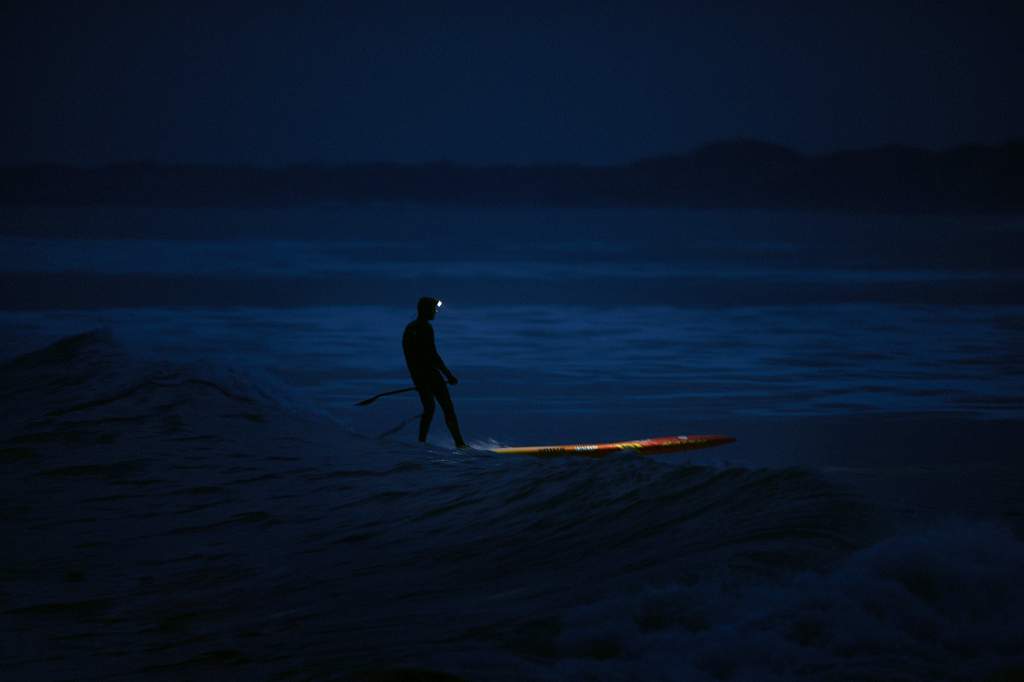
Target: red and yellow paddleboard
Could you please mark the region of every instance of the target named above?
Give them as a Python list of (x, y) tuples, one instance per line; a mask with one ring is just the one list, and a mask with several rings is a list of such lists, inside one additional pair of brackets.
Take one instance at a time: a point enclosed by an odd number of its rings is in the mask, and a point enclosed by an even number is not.
[(693, 435), (689, 436), (674, 436), (628, 441), (594, 444), (558, 445), (494, 448), (489, 451), (501, 454), (508, 454), (542, 456), (577, 455), (575, 456), (602, 457), (611, 453), (627, 451), (640, 455), (647, 455), (685, 451), (724, 445), (736, 441), (733, 437), (718, 435)]

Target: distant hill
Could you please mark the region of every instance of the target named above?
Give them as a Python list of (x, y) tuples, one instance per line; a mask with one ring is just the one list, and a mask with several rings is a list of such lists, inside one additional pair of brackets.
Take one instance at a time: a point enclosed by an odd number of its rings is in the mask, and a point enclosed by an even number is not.
[(467, 166), (453, 163), (309, 165), (268, 168), (233, 166), (126, 163), (93, 168), (58, 165), (38, 165), (0, 168), (0, 203), (64, 205), (117, 204), (150, 205), (272, 205), (329, 202), (411, 201), (484, 205), (640, 205), (647, 206), (801, 208), (853, 211), (912, 212), (1019, 212), (1024, 210), (1024, 139), (996, 146), (965, 146), (942, 151), (896, 146), (810, 156), (755, 139), (714, 143), (685, 154), (652, 158), (614, 166), (588, 166), (567, 164)]

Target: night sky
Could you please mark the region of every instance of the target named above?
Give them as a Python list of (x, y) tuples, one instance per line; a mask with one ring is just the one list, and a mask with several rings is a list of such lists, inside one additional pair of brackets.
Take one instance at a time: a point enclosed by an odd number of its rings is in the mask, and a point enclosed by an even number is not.
[(40, 161), (90, 164), (132, 160), (267, 164), (368, 161), (551, 162), (613, 163), (684, 150), (723, 138), (754, 137), (812, 152), (900, 143), (936, 148), (1024, 136), (1021, 32), (1024, 3), (613, 2), (387, 2), (8, 2), (0, 11), (0, 71), (4, 104), (0, 111), (0, 165)]

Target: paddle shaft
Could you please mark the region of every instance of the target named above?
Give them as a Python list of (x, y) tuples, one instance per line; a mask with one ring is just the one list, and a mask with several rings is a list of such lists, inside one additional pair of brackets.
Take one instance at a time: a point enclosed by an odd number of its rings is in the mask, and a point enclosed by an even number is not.
[(386, 396), (408, 392), (416, 390), (418, 389), (414, 386), (405, 388), (394, 390), (378, 394), (370, 398), (356, 403), (355, 406), (365, 406), (370, 404), (380, 398)]

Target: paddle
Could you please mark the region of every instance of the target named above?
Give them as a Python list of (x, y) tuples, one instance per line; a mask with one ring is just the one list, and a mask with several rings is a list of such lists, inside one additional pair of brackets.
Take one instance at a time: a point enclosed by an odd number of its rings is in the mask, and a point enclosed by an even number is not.
[(378, 435), (378, 439), (383, 439), (398, 432), (411, 422), (418, 419), (423, 415), (420, 414), (416, 414), (402, 422), (393, 428)]
[(370, 404), (382, 397), (417, 390), (415, 386), (405, 388), (381, 393), (362, 401), (355, 403), (355, 406), (365, 406)]

